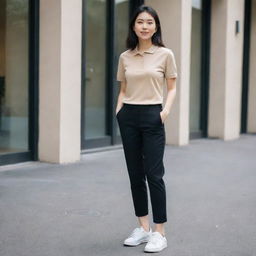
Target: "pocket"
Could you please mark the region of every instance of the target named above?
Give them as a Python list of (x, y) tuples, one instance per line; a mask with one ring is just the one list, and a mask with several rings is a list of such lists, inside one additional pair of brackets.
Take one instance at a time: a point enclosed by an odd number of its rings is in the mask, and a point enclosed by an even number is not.
[(117, 117), (123, 108), (123, 105), (120, 110), (117, 112), (116, 117)]
[(162, 109), (159, 113), (159, 119), (161, 124), (163, 125), (164, 123), (162, 120), (160, 112), (162, 111)]

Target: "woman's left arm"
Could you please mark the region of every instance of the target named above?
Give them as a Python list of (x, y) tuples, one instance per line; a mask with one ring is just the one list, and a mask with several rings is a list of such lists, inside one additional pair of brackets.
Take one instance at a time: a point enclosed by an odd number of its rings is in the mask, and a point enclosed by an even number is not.
[(162, 120), (163, 123), (169, 114), (176, 95), (176, 78), (168, 78), (167, 80), (166, 78), (167, 86), (167, 96), (164, 108), (163, 109), (160, 113)]

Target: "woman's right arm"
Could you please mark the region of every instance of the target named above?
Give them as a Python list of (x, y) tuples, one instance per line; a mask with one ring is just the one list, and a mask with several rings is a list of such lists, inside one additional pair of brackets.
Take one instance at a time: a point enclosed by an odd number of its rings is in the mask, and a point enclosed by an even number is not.
[(123, 99), (125, 95), (126, 87), (126, 81), (121, 81), (119, 94), (117, 102), (116, 111), (116, 115), (119, 112), (123, 105)]

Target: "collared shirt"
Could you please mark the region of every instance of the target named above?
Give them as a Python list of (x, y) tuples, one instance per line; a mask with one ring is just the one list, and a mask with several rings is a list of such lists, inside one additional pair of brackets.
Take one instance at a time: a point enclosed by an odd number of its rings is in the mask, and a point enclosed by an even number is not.
[(123, 103), (134, 104), (163, 104), (163, 89), (167, 78), (177, 78), (177, 72), (175, 60), (172, 50), (164, 47), (160, 47), (153, 44), (150, 48), (144, 51), (138, 51), (137, 47), (133, 50), (127, 50), (120, 54), (119, 58), (117, 74), (117, 81), (126, 81), (126, 88), (125, 95), (123, 99)]

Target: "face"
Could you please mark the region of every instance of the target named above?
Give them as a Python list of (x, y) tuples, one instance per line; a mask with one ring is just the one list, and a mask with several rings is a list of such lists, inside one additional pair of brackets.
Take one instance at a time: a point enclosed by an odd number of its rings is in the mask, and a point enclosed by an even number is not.
[(142, 40), (149, 40), (157, 30), (156, 28), (156, 24), (154, 19), (150, 14), (146, 12), (141, 12), (137, 17), (133, 28), (138, 38)]

